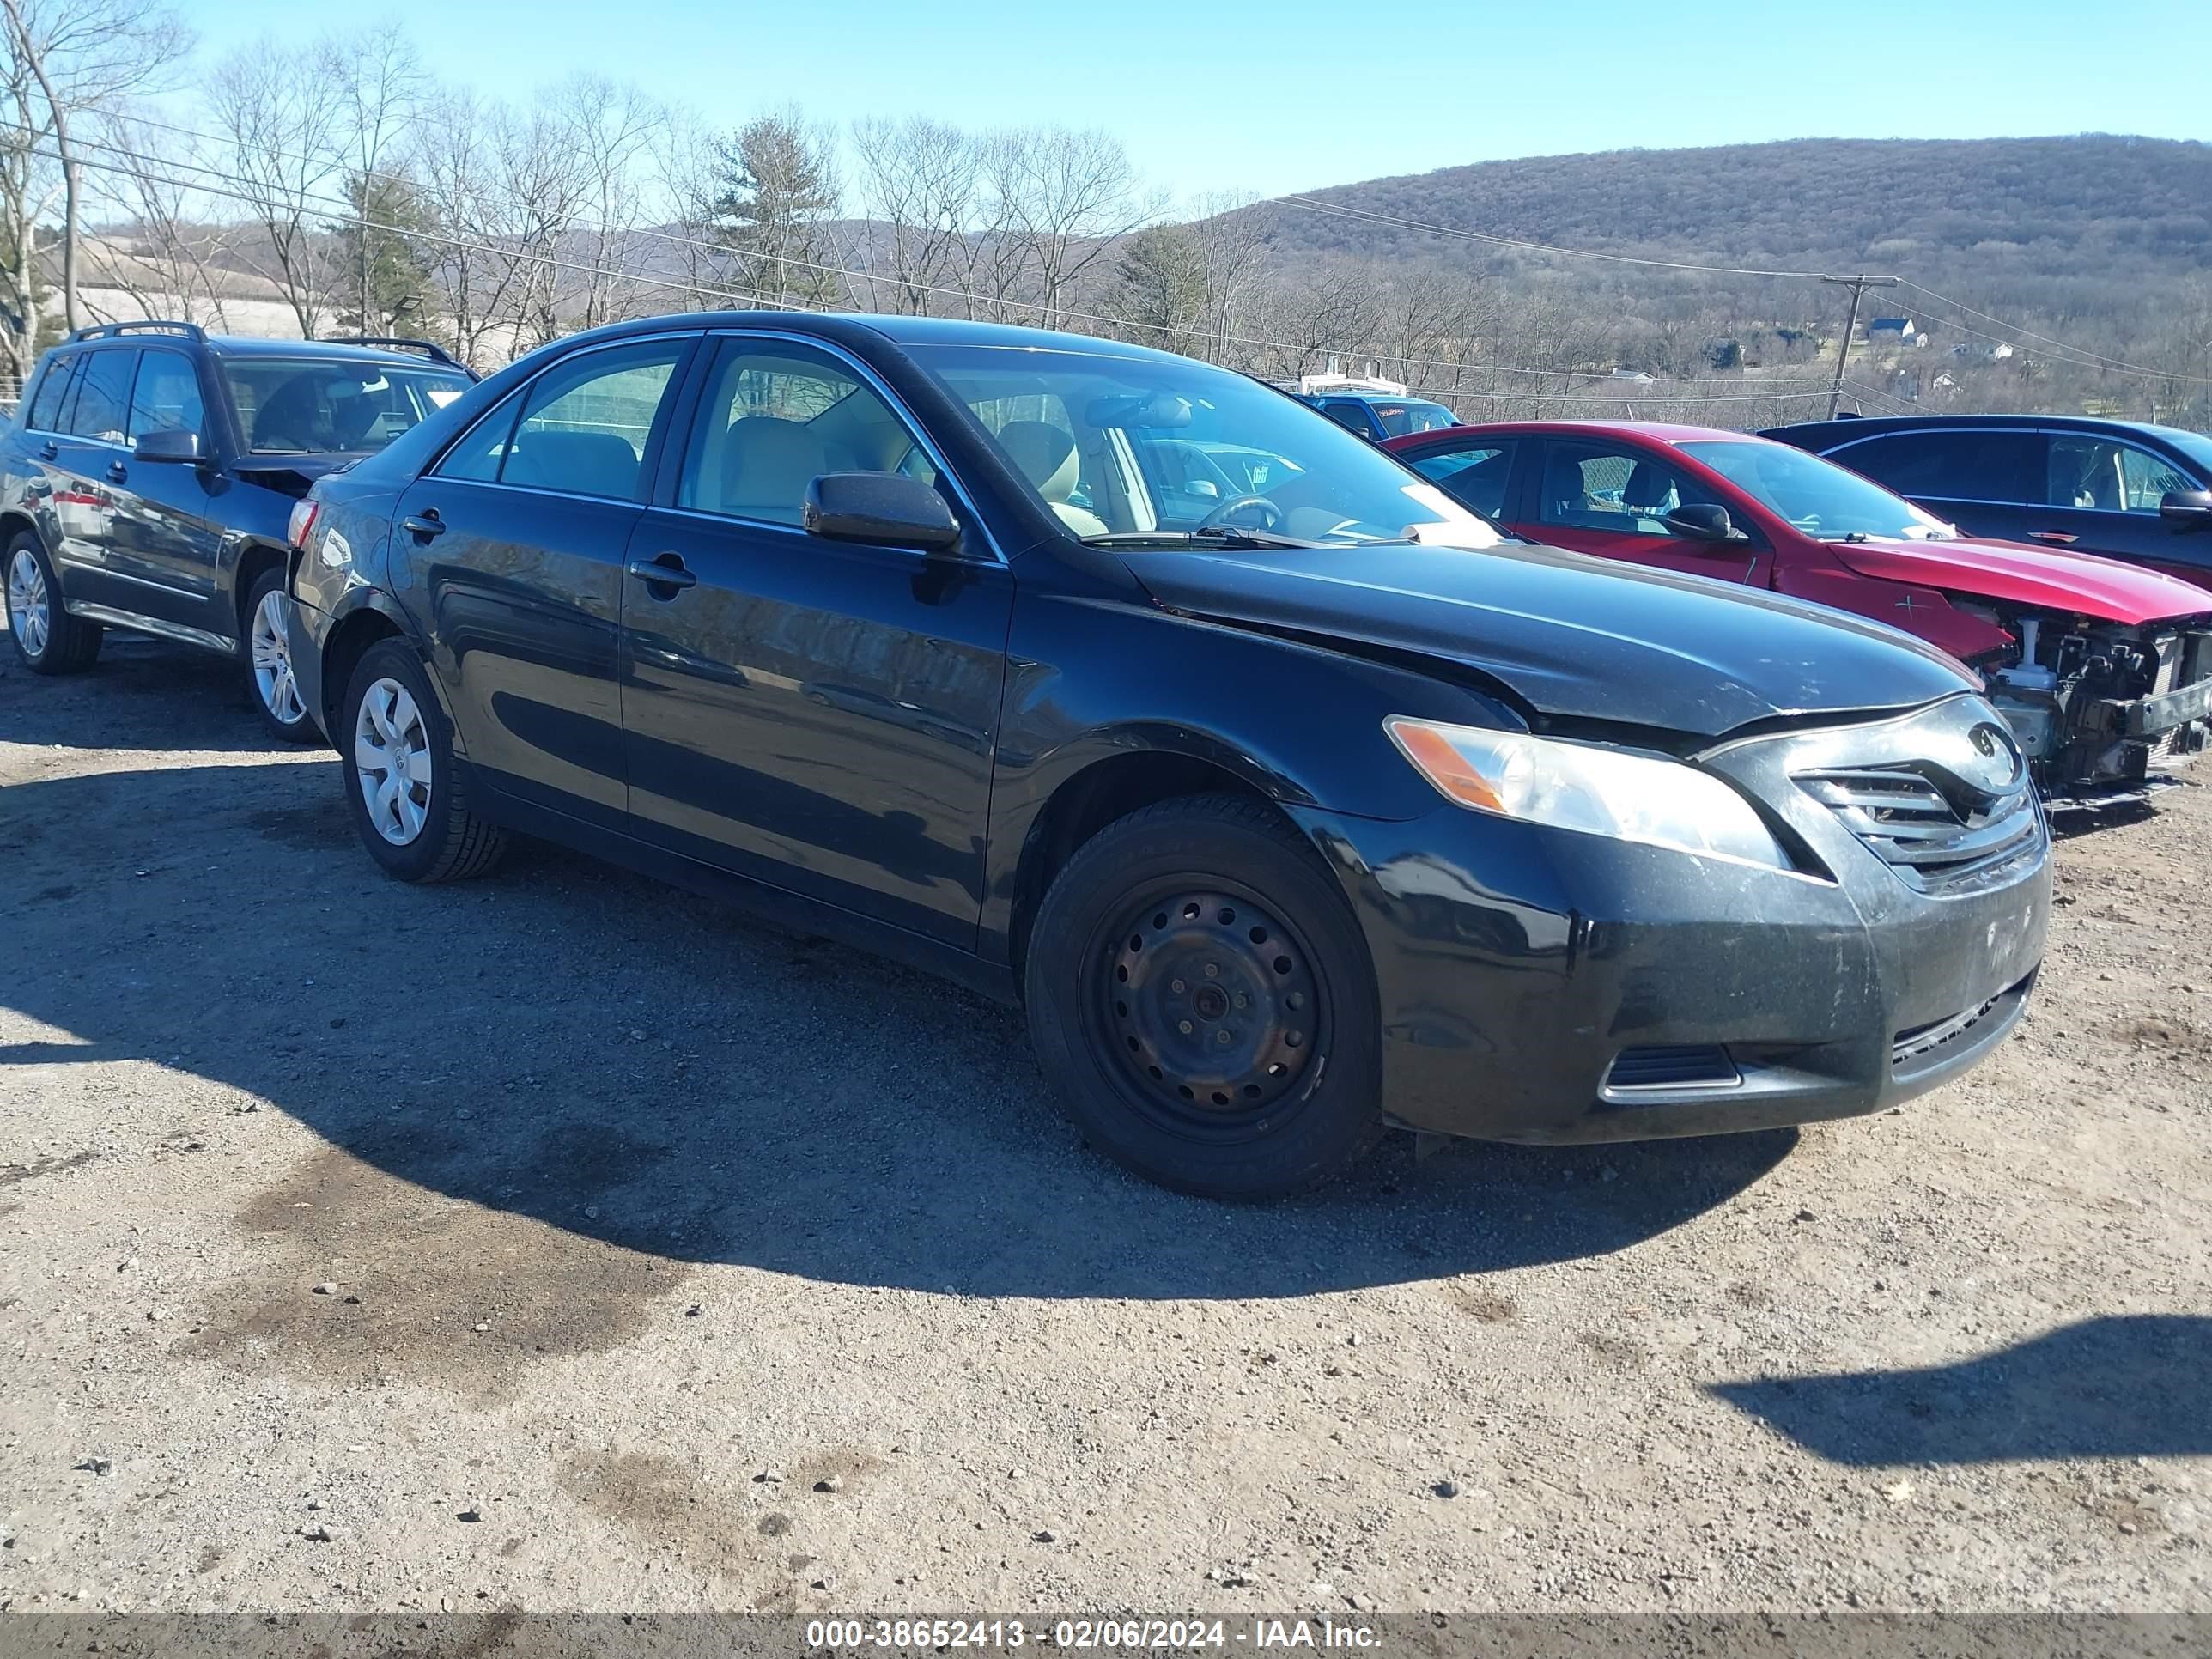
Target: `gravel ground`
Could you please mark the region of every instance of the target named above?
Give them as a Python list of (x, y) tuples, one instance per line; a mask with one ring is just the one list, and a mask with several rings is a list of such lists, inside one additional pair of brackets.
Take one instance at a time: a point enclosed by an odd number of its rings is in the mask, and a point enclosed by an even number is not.
[(485, 883), (420, 891), (380, 879), (351, 838), (332, 757), (273, 749), (215, 662), (116, 641), (98, 672), (74, 682), (0, 675), (0, 1609), (1060, 1610), (1984, 1608), (2205, 1609), (2212, 1471), (2212, 1254), (2205, 1247), (2212, 1097), (2212, 794), (2193, 788), (2063, 843), (2052, 955), (2031, 1023), (1973, 1074), (1897, 1114), (1802, 1133), (1568, 1152), (1392, 1145), (1348, 1186), (1269, 1209), (1220, 1207), (1147, 1188), (1087, 1152), (1056, 1112), (1013, 1015), (936, 983), (556, 851), (530, 848)]

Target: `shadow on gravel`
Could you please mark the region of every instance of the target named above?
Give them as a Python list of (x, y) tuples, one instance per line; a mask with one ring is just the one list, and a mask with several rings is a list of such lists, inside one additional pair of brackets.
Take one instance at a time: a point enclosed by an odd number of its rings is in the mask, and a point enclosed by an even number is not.
[(2087, 1320), (1971, 1360), (1932, 1369), (1753, 1380), (1716, 1385), (1710, 1391), (1832, 1462), (1856, 1466), (2212, 1455), (2212, 1319), (2191, 1316), (2125, 1316)]
[(15, 659), (11, 646), (0, 645), (0, 678), (14, 682), (9, 696), (0, 702), (0, 741), (77, 748), (113, 748), (155, 750), (276, 750), (289, 747), (266, 731), (245, 697), (243, 670), (233, 661), (181, 645), (108, 630), (96, 665), (83, 673), (51, 678), (33, 675)]
[[(1033, 1064), (1018, 1015), (931, 979), (550, 848), (529, 847), (485, 882), (418, 890), (381, 878), (352, 839), (333, 758), (321, 764), (182, 767), (20, 784), (0, 791), (0, 851), (18, 873), (0, 892), (0, 932), (12, 939), (1, 1000), (58, 1030), (0, 1055), (0, 1080), (16, 1065), (137, 1057), (240, 1089), (309, 1124), (332, 1148), (275, 1212), (389, 1238), (396, 1189), (426, 1213), (425, 1192), (676, 1262), (736, 1262), (811, 1279), (990, 1297), (1279, 1297), (1582, 1258), (1628, 1248), (1732, 1199), (1790, 1152), (1794, 1133), (1559, 1152), (1459, 1145), (1418, 1164), (1401, 1137), (1345, 1184), (1291, 1204), (1238, 1208), (1171, 1196), (1127, 1176), (1082, 1147)], [(216, 1106), (136, 1084), (115, 1107), (180, 1133), (220, 1121)], [(252, 1230), (261, 1194), (212, 1169), (208, 1180)]]

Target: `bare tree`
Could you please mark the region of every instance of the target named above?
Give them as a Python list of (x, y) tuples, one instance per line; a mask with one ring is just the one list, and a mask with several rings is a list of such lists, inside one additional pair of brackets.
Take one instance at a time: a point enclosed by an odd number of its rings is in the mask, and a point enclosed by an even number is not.
[(679, 297), (664, 291), (663, 303), (674, 297), (688, 308), (703, 308), (713, 292), (731, 287), (731, 255), (720, 239), (716, 204), (721, 193), (722, 167), (720, 138), (690, 108), (671, 107), (653, 133), (650, 166), (652, 179), (662, 204), (669, 240), (661, 243), (663, 259), (676, 270), (685, 289)]
[(628, 275), (643, 258), (638, 233), (646, 222), (647, 163), (667, 120), (665, 111), (634, 87), (582, 74), (563, 82), (553, 95), (554, 113), (577, 171), (580, 223), (568, 246), (588, 261), (589, 270), (575, 284), (568, 306), (575, 326), (587, 328), (645, 313), (660, 291), (637, 283)]
[(332, 193), (342, 171), (347, 109), (330, 95), (317, 73), (321, 49), (295, 50), (265, 38), (218, 63), (208, 81), (209, 111), (226, 143), (228, 171), (247, 206), (263, 245), (249, 259), (280, 286), (304, 337), (313, 337), (330, 299), (325, 245), (319, 229), (331, 204), (343, 199)]
[(228, 327), (220, 267), (231, 236), (216, 203), (189, 181), (207, 172), (197, 139), (149, 126), (125, 114), (105, 118), (99, 128), (102, 154), (113, 160), (89, 174), (85, 195), (119, 228), (111, 240), (123, 246), (92, 245), (88, 264), (95, 279), (129, 293), (146, 317), (173, 317)]
[(975, 210), (981, 159), (976, 143), (957, 127), (916, 116), (897, 124), (878, 117), (854, 123), (852, 142), (861, 210), (870, 219), (870, 271), (885, 265), (893, 306), (901, 312), (924, 315), (945, 297), (940, 290), (959, 286)]
[(999, 134), (987, 157), (992, 179), (1023, 255), (1039, 302), (1041, 325), (1053, 326), (1079, 278), (1110, 252), (1115, 241), (1156, 216), (1161, 204), (1140, 192), (1139, 178), (1120, 141), (1104, 131), (1042, 128)]
[(0, 330), (10, 368), (19, 379), (35, 355), (41, 312), (37, 227), (58, 195), (63, 205), (62, 265), (65, 323), (76, 326), (83, 132), (71, 123), (118, 107), (131, 96), (165, 86), (189, 47), (189, 37), (163, 0), (0, 0), (6, 106), (15, 128), (0, 159), (0, 234), (7, 257), (0, 300), (7, 315)]

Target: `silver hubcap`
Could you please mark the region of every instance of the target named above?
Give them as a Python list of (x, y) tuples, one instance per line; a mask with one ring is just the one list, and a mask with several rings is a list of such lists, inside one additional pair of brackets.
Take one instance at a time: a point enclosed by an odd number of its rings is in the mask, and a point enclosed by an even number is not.
[(44, 654), (51, 632), (50, 603), (44, 575), (34, 556), (27, 550), (18, 550), (10, 562), (8, 582), (9, 626), (26, 654), (35, 659)]
[(422, 832), (431, 798), (433, 767), (426, 727), (417, 705), (405, 686), (387, 677), (369, 686), (356, 715), (354, 754), (358, 786), (371, 823), (387, 842), (398, 846), (410, 845)]
[(257, 691), (264, 707), (279, 724), (292, 726), (305, 717), (306, 711), (299, 693), (289, 656), (282, 592), (274, 591), (264, 596), (254, 614), (250, 635), (251, 660)]

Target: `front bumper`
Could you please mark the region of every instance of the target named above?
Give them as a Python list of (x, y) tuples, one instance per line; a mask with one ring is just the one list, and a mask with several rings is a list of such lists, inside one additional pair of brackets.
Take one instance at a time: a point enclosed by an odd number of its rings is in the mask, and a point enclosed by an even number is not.
[(1759, 789), (1832, 879), (1765, 870), (1487, 817), (1444, 805), (1422, 820), (1395, 824), (1310, 811), (1300, 817), (1344, 882), (1368, 941), (1381, 995), (1383, 1110), (1413, 1128), (1510, 1142), (1604, 1141), (1735, 1132), (1863, 1115), (1911, 1097), (1966, 1070), (2002, 1039), (2024, 1012), (2043, 951), (2049, 904), (2048, 843), (2039, 827), (2031, 848), (1987, 878), (1942, 894), (1917, 890), (1793, 785), (1787, 797)]

